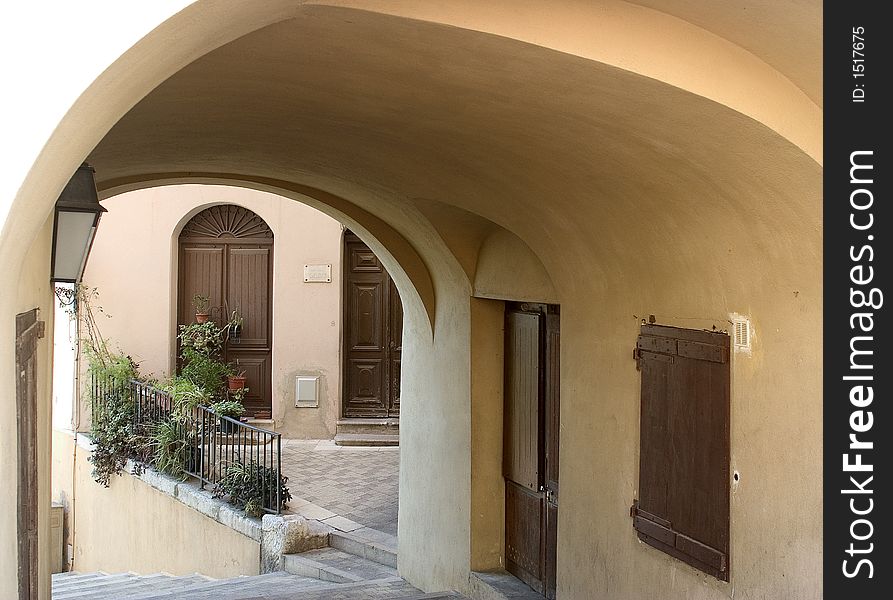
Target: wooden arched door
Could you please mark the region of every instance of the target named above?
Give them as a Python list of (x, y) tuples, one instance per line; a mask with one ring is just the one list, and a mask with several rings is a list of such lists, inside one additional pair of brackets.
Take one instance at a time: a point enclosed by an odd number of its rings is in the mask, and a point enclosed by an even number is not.
[(267, 224), (252, 211), (236, 205), (219, 205), (204, 210), (193, 217), (182, 230), (179, 239), (178, 324), (192, 323), (194, 319), (193, 297), (198, 294), (210, 297), (211, 318), (222, 326), (228, 322), (233, 311), (238, 311), (243, 318), (242, 339), (226, 343), (224, 359), (238, 369), (246, 371), (248, 392), (245, 399), (246, 415), (269, 418), (271, 414), (272, 284), (273, 233)]

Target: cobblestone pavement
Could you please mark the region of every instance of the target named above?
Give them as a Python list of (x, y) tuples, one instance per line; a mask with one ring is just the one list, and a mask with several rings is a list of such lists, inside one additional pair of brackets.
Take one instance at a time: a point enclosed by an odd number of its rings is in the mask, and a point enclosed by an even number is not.
[(287, 485), (295, 499), (290, 503), (288, 511), (323, 521), (343, 531), (351, 531), (364, 527), (397, 536), (399, 448), (394, 447), (360, 447), (336, 446), (332, 440), (283, 440), (282, 442), (282, 471), (289, 479)]

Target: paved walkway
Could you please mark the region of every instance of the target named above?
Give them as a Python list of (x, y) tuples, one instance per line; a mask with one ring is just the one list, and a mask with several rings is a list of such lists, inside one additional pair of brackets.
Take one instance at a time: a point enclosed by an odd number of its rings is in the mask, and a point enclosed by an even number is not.
[(320, 520), (342, 531), (355, 532), (366, 528), (394, 536), (397, 532), (399, 447), (362, 447), (336, 446), (332, 440), (290, 440), (282, 439), (282, 471), (289, 479), (287, 484), (293, 497), (287, 512), (301, 514), (307, 517)]

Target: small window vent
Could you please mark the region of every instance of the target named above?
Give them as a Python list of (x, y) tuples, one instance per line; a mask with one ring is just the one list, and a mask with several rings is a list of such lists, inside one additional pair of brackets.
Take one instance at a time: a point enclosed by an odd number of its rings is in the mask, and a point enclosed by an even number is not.
[(733, 341), (735, 350), (748, 352), (751, 350), (752, 334), (750, 320), (746, 317), (737, 314), (733, 314), (731, 319), (733, 327)]
[(749, 340), (749, 324), (745, 321), (740, 321), (735, 324), (735, 345), (738, 346), (746, 347), (750, 345)]

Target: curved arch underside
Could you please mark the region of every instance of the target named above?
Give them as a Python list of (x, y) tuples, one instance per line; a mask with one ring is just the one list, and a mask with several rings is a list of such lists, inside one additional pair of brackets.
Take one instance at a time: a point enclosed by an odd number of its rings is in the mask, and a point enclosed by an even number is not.
[[(770, 129), (732, 109), (647, 77), (564, 53), (489, 34), (357, 10), (310, 5), (298, 17), (266, 27), (215, 50), (178, 72), (141, 101), (112, 129), (90, 156), (104, 190), (124, 189), (164, 174), (262, 182), (324, 192), (342, 213), (358, 212), (364, 219), (389, 211), (396, 216), (389, 222), (426, 261), (421, 242), (412, 240), (413, 223), (425, 218), (416, 207), (437, 202), (480, 216), (518, 235), (542, 260), (558, 287), (576, 285), (583, 266), (603, 282), (632, 269), (680, 268), (703, 260), (719, 247), (733, 248), (740, 258), (760, 259), (763, 249), (753, 236), (779, 243), (774, 252), (800, 254), (799, 238), (814, 235), (820, 227), (821, 167), (799, 148)], [(814, 259), (820, 252), (813, 244), (804, 251)], [(431, 318), (433, 296), (424, 300)], [(441, 234), (450, 227), (431, 221)]]

